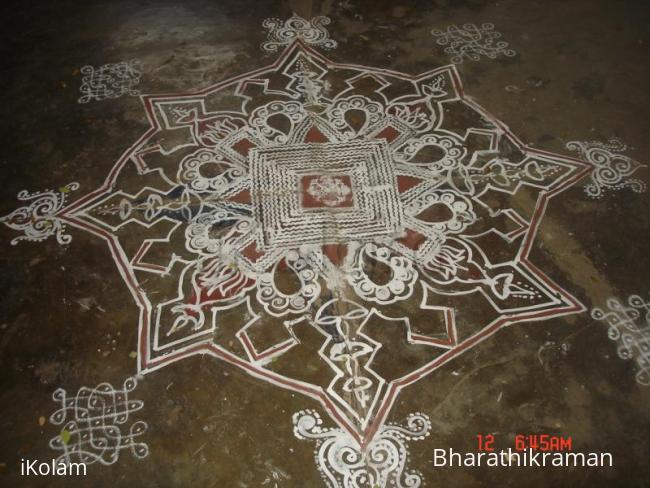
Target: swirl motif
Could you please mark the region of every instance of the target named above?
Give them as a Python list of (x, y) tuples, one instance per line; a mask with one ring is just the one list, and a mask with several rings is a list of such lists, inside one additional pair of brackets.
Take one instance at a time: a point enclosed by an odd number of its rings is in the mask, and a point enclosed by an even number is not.
[(438, 205), (442, 205), (449, 210), (450, 215), (445, 218), (441, 217), (436, 221), (426, 221), (420, 220), (423, 226), (430, 228), (433, 231), (444, 235), (451, 234), (458, 234), (465, 230), (470, 224), (474, 223), (477, 219), (471, 200), (458, 193), (452, 191), (432, 190), (426, 192), (411, 203), (407, 209), (408, 213), (417, 219), (420, 214), (428, 208)]
[[(283, 259), (279, 259), (270, 271), (262, 274), (257, 281), (257, 298), (269, 314), (277, 317), (292, 313), (299, 313), (304, 311), (318, 298), (321, 288), (318, 273), (311, 267), (309, 262), (296, 251), (291, 250), (286, 253)], [(279, 290), (275, 283), (279, 265), (283, 260), (288, 268), (294, 273), (300, 284), (299, 290), (292, 294), (286, 294)]]
[(408, 455), (407, 441), (419, 441), (428, 436), (431, 429), (431, 423), (428, 417), (421, 413), (410, 414), (404, 425), (388, 424), (382, 426), (364, 450), (348, 432), (340, 428), (332, 428), (324, 427), (320, 416), (315, 410), (303, 410), (294, 414), (292, 418), (296, 437), (302, 440), (316, 440), (315, 456), (322, 478), (332, 487), (358, 488), (368, 486), (394, 486), (398, 488), (416, 488), (422, 486), (422, 475), (417, 471), (406, 470)]
[(307, 112), (302, 103), (295, 101), (275, 101), (259, 107), (251, 114), (249, 123), (251, 127), (259, 131), (261, 135), (273, 141), (280, 143), (284, 143), (288, 141), (288, 135), (272, 127), (268, 124), (268, 120), (275, 115), (282, 115), (290, 122), (290, 134), (295, 126), (308, 116)]
[(71, 243), (71, 236), (65, 234), (65, 223), (56, 215), (64, 206), (68, 193), (79, 188), (79, 183), (73, 182), (56, 191), (50, 190), (34, 193), (30, 193), (25, 190), (18, 193), (17, 198), (22, 201), (31, 202), (26, 206), (18, 208), (11, 213), (1, 218), (0, 221), (13, 230), (21, 231), (25, 234), (12, 239), (11, 244), (15, 245), (22, 241), (42, 241), (53, 235), (61, 245)]
[(284, 22), (276, 18), (272, 18), (266, 19), (263, 23), (263, 27), (268, 30), (268, 40), (260, 45), (263, 51), (270, 52), (277, 52), (278, 49), (288, 45), (296, 39), (300, 39), (306, 43), (312, 45), (328, 50), (337, 48), (337, 42), (331, 39), (325, 26), (330, 23), (330, 19), (325, 16), (319, 16), (315, 17), (310, 21), (303, 18), (294, 13), (293, 16)]
[(252, 224), (249, 220), (234, 212), (224, 209), (217, 208), (208, 213), (199, 214), (187, 227), (185, 232), (186, 242), (186, 246), (189, 250), (198, 254), (210, 256), (217, 255), (221, 255), (225, 257), (232, 255), (233, 250), (230, 242), (233, 236), (238, 233), (244, 233), (250, 230)]
[[(460, 167), (462, 159), (466, 156), (467, 150), (461, 143), (448, 135), (438, 134), (428, 134), (419, 138), (411, 140), (404, 145), (402, 149), (402, 153), (405, 160), (408, 164), (425, 167), (434, 170), (445, 170), (454, 169)], [(428, 146), (436, 147), (443, 152), (443, 156), (435, 161), (418, 162), (413, 159), (421, 150)]]
[[(178, 173), (178, 178), (179, 182), (187, 184), (190, 189), (200, 192), (222, 192), (227, 189), (237, 180), (245, 177), (246, 173), (243, 169), (233, 166), (233, 164), (223, 160), (219, 155), (208, 149), (202, 148), (188, 156), (181, 161)], [(217, 166), (221, 171), (214, 176), (210, 177), (204, 175), (201, 170), (211, 166)]]
[(136, 96), (141, 93), (135, 87), (140, 81), (141, 73), (138, 66), (139, 64), (137, 60), (131, 60), (131, 61), (112, 64), (106, 64), (97, 68), (89, 65), (83, 67), (79, 70), (83, 76), (80, 91), (83, 95), (78, 99), (78, 103), (84, 104), (94, 100), (116, 99), (124, 95)]
[[(418, 277), (418, 273), (410, 259), (400, 256), (396, 256), (388, 247), (380, 247), (373, 243), (368, 243), (359, 249), (355, 264), (349, 271), (348, 279), (355, 291), (361, 298), (381, 304), (387, 304), (410, 297), (412, 293), (414, 284)], [(372, 266), (373, 261), (384, 264), (390, 268), (391, 272), (390, 279), (384, 284), (380, 285), (373, 281), (365, 270), (368, 265)]]
[[(364, 133), (367, 128), (375, 124), (384, 117), (384, 111), (382, 107), (379, 103), (371, 101), (366, 97), (359, 94), (337, 101), (330, 106), (327, 111), (327, 115), (334, 126), (343, 131), (346, 138), (350, 138)], [(346, 113), (352, 110), (364, 111), (365, 119), (360, 129), (355, 131), (345, 118)]]
[(494, 31), (494, 25), (490, 23), (483, 23), (480, 27), (474, 24), (468, 23), (460, 27), (453, 25), (448, 26), (446, 30), (435, 29), (430, 32), (437, 37), (437, 44), (449, 46), (443, 50), (452, 55), (451, 62), (455, 64), (461, 64), (465, 58), (476, 62), (483, 56), (493, 59), (500, 55), (511, 57), (515, 56), (516, 52), (510, 48), (508, 43), (502, 40), (497, 40), (501, 37), (501, 33)]
[(612, 139), (607, 143), (592, 141), (585, 142), (575, 141), (569, 141), (566, 145), (567, 149), (579, 152), (582, 157), (594, 165), (594, 169), (591, 175), (591, 180), (584, 188), (586, 194), (591, 198), (602, 198), (607, 190), (614, 191), (628, 188), (637, 193), (645, 192), (647, 184), (639, 179), (629, 177), (639, 169), (646, 166), (621, 153), (628, 148), (618, 139)]
[(595, 306), (591, 312), (591, 317), (596, 320), (605, 322), (608, 326), (608, 337), (618, 343), (617, 353), (620, 358), (626, 360), (633, 360), (637, 366), (636, 381), (640, 384), (646, 386), (650, 385), (650, 301), (646, 301), (640, 295), (630, 295), (627, 300), (627, 305), (616, 298), (609, 298), (606, 303), (606, 310)]

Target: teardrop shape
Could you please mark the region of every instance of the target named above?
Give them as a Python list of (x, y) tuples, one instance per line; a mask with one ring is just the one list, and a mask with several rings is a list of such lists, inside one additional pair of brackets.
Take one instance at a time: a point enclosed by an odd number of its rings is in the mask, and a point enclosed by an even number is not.
[(390, 282), (392, 275), (392, 270), (390, 266), (378, 260), (367, 254), (366, 253), (364, 265), (364, 271), (370, 280), (376, 284), (382, 286)]
[(428, 207), (421, 212), (416, 216), (417, 219), (432, 223), (440, 223), (447, 222), (455, 215), (451, 208), (447, 205), (443, 203), (435, 203)]
[(537, 161), (529, 161), (525, 166), (525, 173), (527, 177), (535, 181), (544, 181), (544, 175), (541, 168)]
[(347, 110), (344, 116), (345, 121), (358, 133), (365, 127), (367, 120), (366, 114), (363, 110), (357, 109), (351, 109)]
[(199, 171), (202, 177), (210, 179), (218, 176), (230, 169), (231, 167), (230, 165), (222, 161), (211, 161), (200, 166)]
[(432, 164), (438, 162), (446, 156), (444, 149), (437, 145), (429, 144), (422, 147), (409, 161), (410, 163), (417, 164)]
[(219, 239), (225, 236), (231, 228), (232, 226), (237, 224), (237, 220), (224, 220), (219, 222), (211, 224), (208, 233), (208, 237), (211, 239)]
[(290, 119), (285, 115), (281, 113), (277, 113), (272, 115), (266, 120), (266, 124), (270, 127), (287, 135), (289, 134), (292, 128), (292, 124)]
[(274, 275), (275, 285), (280, 292), (286, 295), (293, 295), (299, 292), (302, 286), (299, 278), (294, 270), (288, 266), (278, 266)]

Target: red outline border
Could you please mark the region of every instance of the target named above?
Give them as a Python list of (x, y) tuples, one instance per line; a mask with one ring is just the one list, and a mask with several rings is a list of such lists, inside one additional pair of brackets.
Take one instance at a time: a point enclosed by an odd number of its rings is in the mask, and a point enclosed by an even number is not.
[[(417, 381), (507, 325), (526, 320), (535, 320), (585, 311), (585, 307), (576, 299), (557, 285), (528, 260), (528, 255), (549, 199), (568, 188), (591, 172), (594, 167), (588, 163), (572, 157), (564, 156), (526, 146), (500, 121), (476, 103), (466, 98), (458, 72), (454, 65), (448, 65), (414, 76), (386, 69), (349, 64), (334, 63), (299, 40), (295, 40), (275, 62), (266, 67), (234, 77), (198, 91), (141, 96), (151, 127), (123, 153), (101, 186), (58, 212), (56, 216), (74, 226), (88, 231), (106, 240), (120, 272), (140, 309), (138, 360), (138, 370), (142, 375), (154, 371), (173, 361), (196, 354), (209, 354), (240, 368), (255, 377), (266, 380), (293, 391), (304, 394), (318, 401), (339, 425), (344, 428), (363, 446), (369, 442), (383, 423), (400, 390)], [(545, 311), (529, 312), (502, 317), (421, 368), (398, 380), (391, 382), (374, 419), (363, 434), (355, 429), (320, 387), (315, 387), (283, 376), (250, 363), (213, 344), (199, 344), (176, 353), (149, 360), (149, 344), (151, 305), (144, 291), (140, 288), (132, 271), (132, 266), (123, 254), (117, 237), (101, 228), (77, 217), (87, 203), (110, 191), (124, 165), (131, 159), (131, 154), (161, 128), (154, 114), (153, 104), (168, 98), (196, 97), (210, 93), (237, 82), (277, 68), (298, 49), (305, 51), (327, 65), (337, 69), (351, 69), (383, 74), (410, 81), (416, 81), (437, 72), (449, 72), (459, 99), (485, 116), (499, 128), (521, 151), (554, 158), (583, 168), (552, 191), (541, 192), (520, 250), (520, 264), (529, 272), (541, 280), (569, 304)]]

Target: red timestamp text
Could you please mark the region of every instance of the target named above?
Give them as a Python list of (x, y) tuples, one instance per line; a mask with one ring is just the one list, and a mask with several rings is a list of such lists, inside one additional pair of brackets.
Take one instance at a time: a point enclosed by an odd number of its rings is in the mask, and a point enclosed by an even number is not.
[[(564, 436), (544, 434), (515, 434), (514, 450), (518, 451), (531, 450), (546, 452), (555, 451), (569, 451), (573, 450), (573, 442), (571, 436)], [(478, 451), (491, 452), (495, 450), (495, 434), (477, 434)]]
[(543, 451), (569, 451), (573, 449), (572, 438), (571, 436), (562, 436), (543, 434), (530, 434), (526, 435), (520, 434), (515, 436), (515, 449), (518, 451), (522, 451), (528, 449)]

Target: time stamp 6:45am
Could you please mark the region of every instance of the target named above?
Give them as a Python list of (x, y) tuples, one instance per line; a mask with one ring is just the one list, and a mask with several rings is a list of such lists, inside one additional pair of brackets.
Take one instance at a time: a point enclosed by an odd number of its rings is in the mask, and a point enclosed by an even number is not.
[[(514, 448), (516, 451), (537, 450), (544, 452), (557, 451), (569, 451), (573, 450), (572, 436), (563, 436), (544, 434), (516, 434), (514, 440)], [(477, 434), (478, 451), (491, 452), (495, 450), (494, 444), (496, 439), (494, 434)]]

